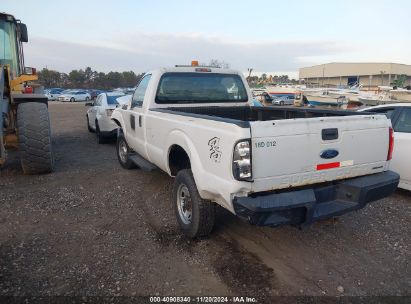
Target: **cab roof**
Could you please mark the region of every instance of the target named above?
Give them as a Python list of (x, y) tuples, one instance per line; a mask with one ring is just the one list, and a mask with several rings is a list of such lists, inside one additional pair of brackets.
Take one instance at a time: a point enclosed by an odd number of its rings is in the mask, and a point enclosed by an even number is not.
[(177, 66), (173, 67), (165, 67), (161, 68), (158, 70), (147, 72), (147, 74), (159, 71), (161, 73), (167, 73), (172, 72), (177, 73), (181, 72), (182, 73), (188, 73), (186, 72), (193, 73), (209, 73), (230, 74), (236, 74), (241, 75), (241, 73), (240, 72), (236, 70), (220, 68), (216, 67), (198, 66)]

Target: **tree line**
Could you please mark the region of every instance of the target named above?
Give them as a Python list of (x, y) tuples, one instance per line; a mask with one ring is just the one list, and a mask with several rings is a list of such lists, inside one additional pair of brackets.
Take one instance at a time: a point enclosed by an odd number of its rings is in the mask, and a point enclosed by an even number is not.
[[(68, 73), (63, 73), (45, 68), (37, 72), (39, 78), (39, 82), (46, 88), (60, 87), (61, 88), (98, 89), (107, 90), (122, 87), (135, 87), (138, 82), (145, 73), (136, 74), (132, 71), (116, 72), (111, 71), (107, 73), (95, 71), (90, 67), (86, 67), (85, 69), (73, 70)], [(289, 79), (288, 75), (272, 76), (273, 75), (262, 74), (260, 77), (251, 75), (251, 73), (247, 76), (247, 80), (251, 86), (269, 84), (289, 83), (296, 84), (299, 82), (294, 79)], [(213, 59), (207, 66), (228, 68), (231, 66), (226, 62)]]
[(135, 87), (139, 80), (145, 74), (136, 74), (132, 71), (116, 72), (111, 71), (107, 73), (95, 71), (90, 67), (86, 67), (85, 69), (73, 70), (68, 73), (63, 73), (45, 68), (37, 72), (39, 78), (39, 82), (46, 88), (51, 88), (56, 87), (63, 88), (100, 89), (107, 90), (122, 87)]

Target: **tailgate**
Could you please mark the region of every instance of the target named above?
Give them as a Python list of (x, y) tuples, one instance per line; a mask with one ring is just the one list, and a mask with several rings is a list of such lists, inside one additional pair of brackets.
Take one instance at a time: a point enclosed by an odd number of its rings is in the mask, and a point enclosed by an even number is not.
[(251, 189), (256, 192), (317, 183), (352, 177), (380, 172), (386, 170), (386, 162), (389, 143), (389, 129), (390, 123), (384, 115), (359, 115), (353, 116), (326, 117), (267, 121), (257, 121), (251, 123), (252, 144), (252, 166), (254, 182)]

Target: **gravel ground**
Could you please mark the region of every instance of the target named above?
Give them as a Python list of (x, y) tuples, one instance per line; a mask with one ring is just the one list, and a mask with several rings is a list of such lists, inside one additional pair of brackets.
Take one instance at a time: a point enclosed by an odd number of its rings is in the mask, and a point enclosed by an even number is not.
[(272, 229), (247, 225), (225, 211), (220, 210), (217, 227), (209, 239), (190, 241), (181, 236), (177, 230), (170, 200), (171, 179), (165, 173), (122, 169), (117, 162), (114, 143), (98, 145), (93, 134), (88, 133), (85, 122), (86, 109), (83, 104), (51, 103), (50, 108), (57, 170), (53, 174), (38, 176), (26, 176), (22, 174), (16, 153), (11, 153), (11, 158), (0, 174), (0, 296), (103, 296), (208, 295), (255, 296), (262, 302), (271, 302), (273, 296), (282, 295), (376, 296), (385, 295), (411, 295), (410, 239), (411, 193), (399, 190), (392, 196), (374, 203), (362, 210), (342, 216), (338, 219), (316, 223), (301, 230), (288, 226)]

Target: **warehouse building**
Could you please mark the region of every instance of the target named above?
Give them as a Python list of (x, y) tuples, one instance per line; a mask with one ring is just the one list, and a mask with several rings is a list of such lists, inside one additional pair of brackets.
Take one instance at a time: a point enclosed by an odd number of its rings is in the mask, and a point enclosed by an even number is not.
[(405, 79), (404, 87), (411, 85), (411, 65), (392, 63), (328, 63), (325, 64), (302, 68), (299, 71), (299, 75), (300, 81), (304, 80), (306, 84), (316, 86), (329, 86), (333, 87), (338, 86), (352, 86), (358, 84), (360, 84), (366, 87), (385, 86), (389, 86), (396, 80), (401, 79)]

